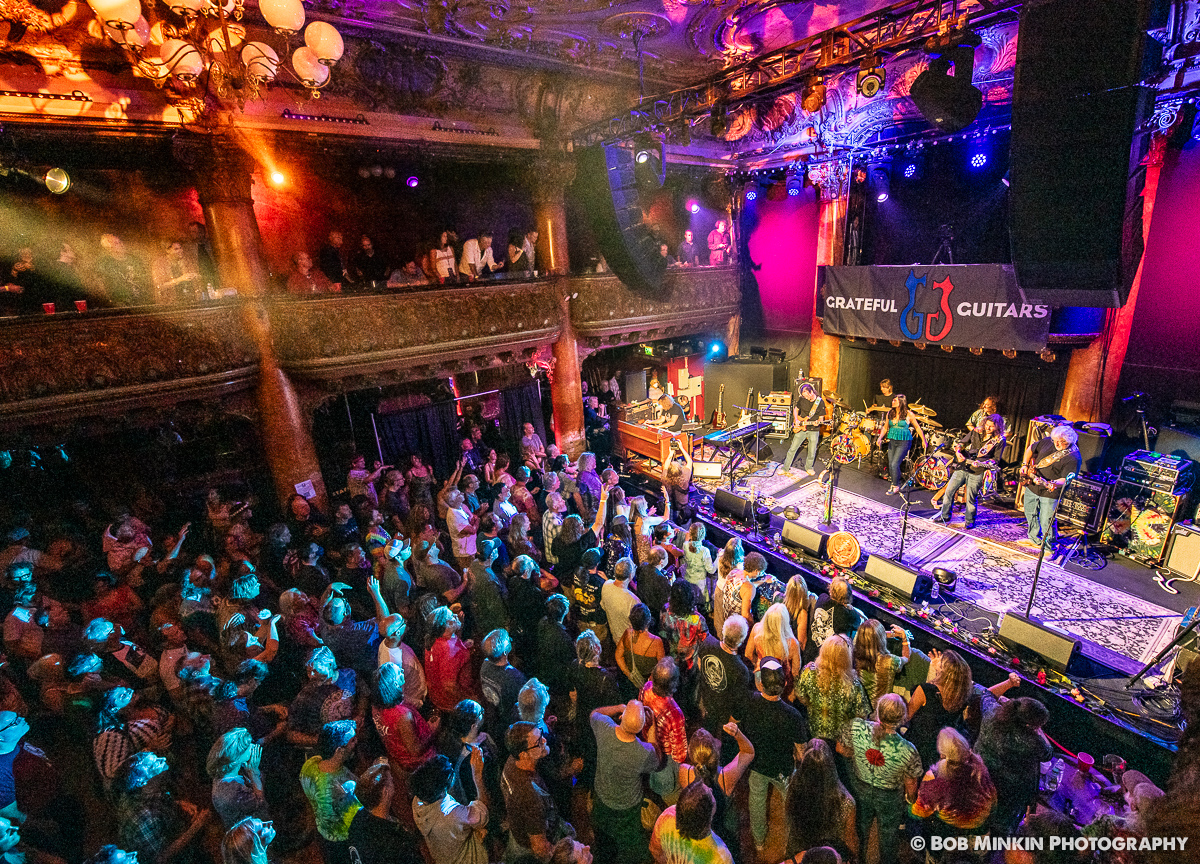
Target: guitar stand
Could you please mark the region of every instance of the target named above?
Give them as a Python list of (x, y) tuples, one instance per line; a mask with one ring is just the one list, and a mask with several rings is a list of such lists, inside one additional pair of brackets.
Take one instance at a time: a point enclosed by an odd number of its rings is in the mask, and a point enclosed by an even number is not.
[[(1106, 566), (1107, 560), (1105, 556), (1097, 550), (1090, 548), (1087, 530), (1081, 530), (1070, 545), (1058, 554), (1060, 567), (1064, 568), (1074, 559), (1077, 566), (1092, 571), (1097, 571), (1102, 569)], [(1171, 589), (1163, 585), (1164, 589), (1170, 591)], [(1157, 574), (1155, 578), (1159, 582)]]

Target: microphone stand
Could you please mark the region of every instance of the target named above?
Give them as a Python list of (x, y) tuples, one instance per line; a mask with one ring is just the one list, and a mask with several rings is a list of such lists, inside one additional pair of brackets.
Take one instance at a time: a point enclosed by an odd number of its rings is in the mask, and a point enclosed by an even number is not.
[(898, 563), (903, 565), (903, 555), (906, 537), (907, 528), (911, 503), (911, 492), (914, 484), (915, 474), (909, 477), (900, 488), (899, 491), (903, 501), (903, 505), (901, 509), (902, 517), (902, 527), (899, 548), (897, 555), (892, 559)]
[[(1033, 578), (1033, 582), (1025, 614), (1026, 619), (1030, 617), (1047, 546), (1050, 532), (1043, 532), (1043, 536)], [(1050, 525), (1051, 529), (1056, 531), (1056, 523), (1057, 513), (1063, 497), (1076, 475), (1072, 473), (1067, 476), (1054, 506), (1051, 516)]]

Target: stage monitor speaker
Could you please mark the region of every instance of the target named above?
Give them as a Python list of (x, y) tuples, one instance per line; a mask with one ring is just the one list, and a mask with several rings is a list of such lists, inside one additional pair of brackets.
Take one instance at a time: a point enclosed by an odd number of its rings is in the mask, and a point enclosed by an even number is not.
[(1143, 159), (1149, 148), (1147, 121), (1153, 108), (1153, 90), (1139, 84), (1161, 55), (1159, 50), (1147, 50), (1147, 28), (1152, 0), (1038, 0), (1021, 6), (1013, 96), (1010, 148), (1009, 235), (1017, 282), (1027, 302), (1086, 307), (1119, 307), (1126, 301), (1143, 249), (1142, 196), (1145, 178)]
[(1004, 615), (998, 635), (1002, 639), (1015, 646), (1030, 651), (1045, 660), (1052, 668), (1065, 673), (1071, 669), (1080, 651), (1080, 642), (1064, 631), (1043, 622), (1034, 617), (1026, 617), (1014, 612), (1010, 612)]
[(598, 244), (611, 270), (628, 287), (635, 291), (654, 296), (661, 294), (666, 261), (659, 253), (659, 242), (644, 220), (634, 167), (634, 153), (631, 148), (613, 144), (602, 144), (578, 151), (577, 176), (574, 187), (589, 213)]
[(788, 520), (783, 523), (782, 532), (782, 541), (785, 545), (800, 549), (818, 558), (824, 557), (828, 535), (818, 529), (812, 528), (796, 521)]
[(1174, 427), (1161, 428), (1154, 445), (1155, 452), (1200, 462), (1200, 436)]
[(912, 600), (914, 595), (921, 595), (921, 587), (918, 582), (927, 578), (906, 566), (882, 557), (870, 555), (863, 572), (868, 579), (897, 593), (906, 600)]
[(723, 466), (721, 462), (693, 461), (693, 479), (716, 480), (722, 478)]
[(724, 513), (743, 523), (749, 523), (752, 516), (752, 501), (726, 489), (718, 488), (714, 496), (714, 510), (719, 513)]
[(1112, 435), (1112, 428), (1106, 424), (1094, 423), (1074, 423), (1073, 426), (1077, 432), (1081, 462), (1080, 473), (1095, 474), (1100, 472), (1103, 468), (1104, 456)]

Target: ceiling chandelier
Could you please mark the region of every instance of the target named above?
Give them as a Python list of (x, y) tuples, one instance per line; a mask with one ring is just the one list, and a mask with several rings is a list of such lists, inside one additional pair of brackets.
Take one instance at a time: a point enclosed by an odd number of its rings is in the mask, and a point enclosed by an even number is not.
[[(265, 41), (246, 41), (247, 29), (242, 23), (245, 0), (162, 0), (169, 13), (158, 15), (152, 25), (144, 13), (140, 0), (87, 0), (108, 38), (124, 49), (137, 74), (152, 80), (159, 88), (171, 83), (173, 91), (196, 100), (211, 92), (223, 100), (232, 100), (242, 109), (248, 100), (260, 98), (265, 87), (275, 80), (281, 69), (280, 53)], [(316, 98), (331, 78), (331, 67), (341, 58), (345, 46), (337, 28), (323, 21), (313, 21), (305, 28), (305, 12), (300, 0), (259, 0), (259, 10), (268, 25), (283, 39), (282, 54), (291, 52), (290, 65), (282, 67)], [(303, 28), (303, 43), (291, 51), (291, 41)], [(151, 44), (159, 46), (156, 57)]]

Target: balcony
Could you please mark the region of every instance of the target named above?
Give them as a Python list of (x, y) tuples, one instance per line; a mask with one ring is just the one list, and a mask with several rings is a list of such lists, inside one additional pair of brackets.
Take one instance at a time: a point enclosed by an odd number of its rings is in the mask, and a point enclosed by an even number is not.
[(737, 267), (694, 267), (668, 270), (664, 276), (661, 294), (653, 296), (635, 292), (611, 274), (568, 277), (565, 281), (567, 292), (578, 295), (571, 302), (572, 323), (581, 341), (593, 350), (608, 347), (724, 329), (730, 318), (740, 311), (740, 296)]

